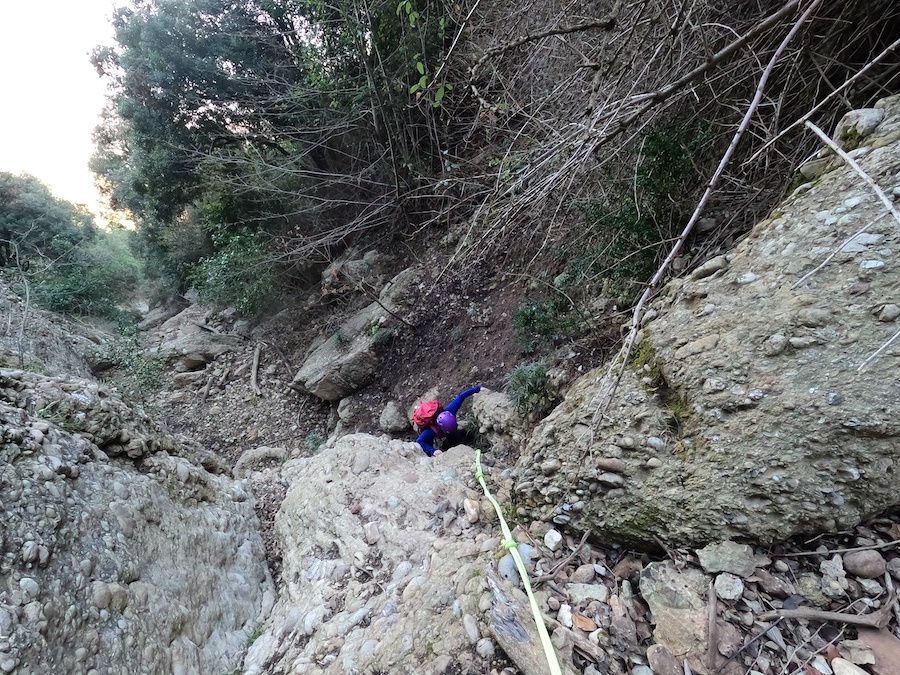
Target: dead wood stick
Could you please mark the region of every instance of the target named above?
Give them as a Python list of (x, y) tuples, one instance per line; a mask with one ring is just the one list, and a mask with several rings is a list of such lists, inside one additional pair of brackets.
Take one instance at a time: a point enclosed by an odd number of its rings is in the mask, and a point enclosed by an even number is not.
[(251, 387), (254, 394), (258, 396), (261, 396), (261, 391), (258, 385), (258, 372), (263, 343), (261, 342), (257, 344), (254, 352), (251, 373)]
[(531, 583), (537, 583), (554, 579), (561, 569), (570, 562), (578, 553), (586, 541), (590, 533), (590, 529), (584, 533), (580, 542), (570, 554), (558, 564), (554, 567), (552, 571), (547, 574), (539, 576), (533, 579)]
[(213, 380), (214, 380), (214, 376), (212, 373), (208, 376), (206, 384), (202, 392), (202, 397), (201, 399), (204, 404), (207, 400)]
[[(762, 99), (769, 78), (777, 62), (792, 40), (820, 4), (820, 0), (813, 0), (804, 13), (799, 17), (773, 54), (769, 62), (760, 77), (755, 94), (727, 149), (721, 159), (693, 213), (669, 253), (659, 267), (639, 299), (633, 311), (630, 331), (622, 350), (622, 357), (615, 380), (594, 414), (591, 426), (593, 430), (599, 430), (600, 425), (613, 401), (620, 381), (632, 355), (637, 341), (645, 306), (672, 263), (686, 242), (717, 186), (720, 178), (731, 159)], [(793, 1), (785, 7), (794, 5)]]
[(289, 380), (293, 381), (294, 376), (293, 369), (283, 350), (276, 344), (273, 346), (281, 361), (287, 371)]
[(765, 621), (777, 618), (810, 619), (821, 621), (835, 621), (854, 625), (871, 627), (880, 629), (885, 627), (891, 619), (892, 607), (897, 597), (892, 593), (886, 604), (880, 609), (875, 612), (864, 615), (855, 615), (838, 612), (826, 611), (807, 608), (801, 608), (790, 610), (774, 610), (759, 615), (759, 619)]
[(717, 614), (717, 598), (713, 580), (709, 582), (708, 617), (708, 636), (707, 659), (707, 667), (710, 672), (714, 672), (716, 665), (717, 639), (717, 626), (716, 622)]
[(594, 644), (587, 639), (577, 634), (574, 630), (567, 628), (555, 619), (542, 614), (543, 619), (548, 628), (552, 631), (562, 628), (572, 637), (574, 648), (578, 650), (591, 659), (598, 663), (604, 662), (607, 658), (606, 652), (600, 647)]
[(553, 36), (573, 33), (593, 29), (610, 30), (615, 27), (618, 14), (622, 4), (620, 0), (606, 17), (569, 26), (552, 28), (532, 34), (521, 36), (486, 51), (470, 69), (470, 76), (490, 58), (530, 42)]
[(871, 550), (877, 550), (894, 546), (900, 544), (900, 539), (896, 539), (891, 541), (879, 544), (848, 548), (829, 550), (824, 552), (814, 551), (808, 551), (802, 552), (777, 554), (777, 557), (803, 557), (807, 556), (820, 555), (824, 556), (838, 553), (842, 554), (844, 553)]

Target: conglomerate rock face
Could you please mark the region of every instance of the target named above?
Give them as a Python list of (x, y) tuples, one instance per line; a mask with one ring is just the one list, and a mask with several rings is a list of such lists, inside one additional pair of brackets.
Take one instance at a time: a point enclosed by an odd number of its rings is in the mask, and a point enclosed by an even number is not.
[(201, 673), (231, 672), (241, 659), (247, 637), (270, 609), (275, 599), (250, 498), (243, 486), (222, 475), (213, 474), (185, 457), (173, 457), (167, 450), (192, 454), (123, 403), (115, 392), (91, 381), (49, 378), (19, 370), (0, 369), (0, 670), (20, 674)]
[(284, 551), (283, 589), (263, 635), (251, 646), (243, 671), (249, 675), (269, 672), (355, 674), (372, 673), (420, 674), (450, 672), (490, 672), (494, 645), (486, 636), (489, 599), (485, 570), (500, 542), (485, 526), (474, 484), (472, 450), (460, 445), (441, 455), (440, 462), (426, 456), (412, 443), (358, 433), (342, 437), (315, 457), (293, 460), (284, 465), (282, 475), (290, 486), (275, 524)]
[[(699, 543), (741, 536), (765, 542), (797, 534), (845, 528), (900, 502), (897, 465), (900, 460), (900, 342), (895, 342), (862, 367), (900, 328), (900, 226), (869, 186), (848, 166), (841, 165), (798, 189), (729, 254), (707, 261), (688, 278), (672, 282), (654, 305), (632, 363), (619, 384), (615, 400), (601, 420), (596, 410), (608, 395), (613, 377), (608, 366), (591, 372), (574, 385), (564, 402), (537, 428), (518, 463), (517, 495), (528, 514), (614, 539), (651, 543), (654, 536), (676, 543)], [(861, 143), (851, 154), (892, 199), (900, 194), (900, 96), (876, 104), (886, 114), (869, 137), (852, 136)], [(834, 258), (813, 274), (808, 275), (834, 252)]]

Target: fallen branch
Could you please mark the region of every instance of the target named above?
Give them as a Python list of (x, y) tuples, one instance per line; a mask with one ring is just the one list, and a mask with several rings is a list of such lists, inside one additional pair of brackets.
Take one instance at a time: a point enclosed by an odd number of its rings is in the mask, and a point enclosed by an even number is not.
[(536, 33), (522, 36), (487, 50), (470, 69), (470, 75), (474, 75), (475, 71), (489, 59), (493, 57), (527, 43), (554, 36), (568, 34), (593, 29), (610, 30), (615, 27), (622, 1), (620, 0), (606, 17), (569, 26), (553, 28)]
[(201, 399), (201, 403), (206, 403), (211, 387), (212, 383), (214, 379), (214, 374), (211, 373), (208, 377), (205, 385), (202, 392)]
[(859, 165), (855, 160), (851, 157), (815, 124), (807, 120), (804, 124), (808, 128), (814, 132), (831, 149), (852, 168), (867, 184), (875, 193), (885, 206), (890, 214), (894, 217), (895, 221), (900, 225), (900, 215), (894, 206), (891, 200), (878, 185)]
[(761, 100), (768, 80), (778, 60), (797, 33), (822, 0), (813, 0), (804, 13), (799, 17), (774, 53), (759, 79), (755, 94), (728, 148), (721, 159), (698, 204), (685, 227), (667, 256), (659, 267), (642, 294), (633, 311), (631, 325), (624, 349), (624, 353), (614, 385), (610, 389), (605, 401), (600, 405), (592, 420), (594, 429), (598, 428), (615, 395), (617, 388), (633, 352), (639, 331), (645, 305), (684, 245), (713, 193), (724, 170), (729, 163)]
[(275, 344), (273, 346), (288, 374), (288, 380), (293, 382), (294, 374), (293, 369), (286, 355), (279, 345)]
[(590, 529), (584, 533), (580, 542), (571, 553), (567, 557), (554, 567), (552, 571), (547, 574), (536, 577), (533, 579), (533, 583), (553, 580), (562, 568), (563, 568), (576, 556), (585, 543), (590, 534)]
[(890, 338), (877, 350), (872, 354), (858, 367), (857, 371), (861, 372), (868, 364), (871, 361), (879, 355), (889, 347), (900, 335), (900, 330)]
[(261, 396), (261, 391), (258, 385), (258, 371), (263, 343), (261, 342), (257, 344), (254, 352), (251, 373), (251, 389), (256, 396)]
[(717, 613), (717, 598), (713, 580), (709, 584), (708, 597), (709, 595), (708, 616), (708, 634), (707, 657), (707, 667), (712, 673), (716, 669), (717, 637), (717, 627), (716, 623)]
[(808, 619), (823, 621), (835, 621), (853, 625), (877, 628), (884, 628), (891, 621), (892, 607), (897, 597), (892, 594), (886, 604), (880, 609), (870, 614), (862, 615), (855, 615), (838, 612), (826, 611), (807, 608), (801, 608), (789, 610), (775, 610), (763, 613), (758, 618), (763, 621), (779, 618)]
[(801, 557), (817, 555), (826, 556), (830, 556), (837, 553), (844, 554), (842, 553), (855, 552), (869, 550), (878, 550), (896, 545), (900, 545), (900, 539), (897, 539), (879, 544), (848, 548), (829, 550), (824, 552), (816, 551), (812, 551), (778, 554), (777, 557)]
[(810, 277), (826, 266), (840, 251), (858, 236), (866, 231), (870, 227), (878, 222), (888, 214), (884, 213), (874, 219), (858, 230), (843, 242), (821, 263), (815, 268), (806, 274), (791, 286), (791, 289), (796, 288)]

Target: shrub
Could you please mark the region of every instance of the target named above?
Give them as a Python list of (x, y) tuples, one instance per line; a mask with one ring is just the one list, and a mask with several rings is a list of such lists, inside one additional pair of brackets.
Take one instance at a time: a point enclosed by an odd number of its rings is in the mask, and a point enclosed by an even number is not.
[(233, 305), (241, 314), (250, 315), (258, 313), (278, 294), (278, 281), (275, 269), (268, 255), (271, 239), (266, 233), (241, 231), (236, 233), (224, 233), (214, 237), (219, 250), (193, 266), (190, 277), (202, 300), (209, 303)]
[(138, 285), (141, 278), (140, 265), (129, 249), (127, 231), (119, 229), (111, 231), (99, 231), (91, 240), (82, 242), (74, 247), (65, 255), (39, 268), (34, 277), (34, 288), (36, 303), (49, 310), (73, 314), (89, 314), (113, 317), (117, 309), (116, 305), (128, 298)]
[(519, 365), (505, 378), (505, 391), (509, 396), (517, 412), (526, 419), (536, 419), (543, 416), (555, 402), (555, 397), (550, 386), (547, 365), (541, 361)]
[(565, 340), (579, 336), (587, 326), (585, 320), (565, 296), (545, 297), (534, 295), (528, 297), (513, 315), (513, 325), (517, 340), (527, 354), (534, 353), (540, 347), (551, 347)]
[(693, 202), (694, 188), (691, 180), (697, 177), (697, 167), (708, 143), (709, 135), (697, 128), (670, 126), (653, 129), (643, 137), (633, 175), (622, 181), (611, 180), (608, 192), (604, 198), (587, 202), (580, 206), (584, 219), (575, 238), (560, 252), (570, 262), (567, 272), (573, 283), (584, 280), (606, 280), (609, 289), (624, 304), (631, 304), (657, 267), (663, 245), (672, 238), (686, 221), (686, 212)]
[(316, 432), (310, 432), (305, 436), (303, 443), (304, 447), (314, 454), (327, 440), (323, 434)]

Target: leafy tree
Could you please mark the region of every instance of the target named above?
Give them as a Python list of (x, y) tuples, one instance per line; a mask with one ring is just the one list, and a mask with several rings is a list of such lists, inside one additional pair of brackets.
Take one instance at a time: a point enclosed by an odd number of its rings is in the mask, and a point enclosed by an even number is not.
[(13, 244), (18, 249), (19, 255), (30, 261), (36, 258), (51, 260), (64, 255), (84, 240), (89, 240), (97, 235), (92, 215), (82, 206), (77, 206), (53, 196), (48, 187), (31, 175), (18, 175), (0, 171), (0, 245), (4, 245), (5, 254), (8, 259)]
[(136, 287), (140, 277), (139, 266), (128, 245), (128, 233), (122, 229), (107, 231), (97, 228), (91, 215), (86, 208), (54, 197), (47, 186), (32, 176), (18, 176), (0, 171), (0, 261), (17, 268), (14, 281), (32, 285), (36, 302), (47, 309), (80, 314), (107, 314), (114, 310), (115, 303), (125, 299)]
[[(210, 252), (184, 250), (182, 228), (199, 223), (206, 236), (189, 238), (202, 248), (225, 246), (231, 235), (257, 231), (280, 243), (279, 259), (288, 261), (282, 270), (368, 230), (395, 226), (410, 209), (410, 191), (422, 189), (414, 174), (442, 166), (434, 106), (410, 106), (410, 85), (436, 66), (445, 40), (442, 2), (421, 0), (416, 11), (410, 1), (378, 0), (364, 5), (357, 0), (243, 0), (135, 0), (133, 6), (117, 10), (113, 20), (117, 46), (95, 50), (93, 60), (99, 72), (111, 82), (114, 91), (106, 117), (96, 132), (97, 151), (91, 165), (115, 206), (132, 211), (148, 247), (159, 252), (182, 277)], [(422, 213), (431, 213), (423, 198)]]

